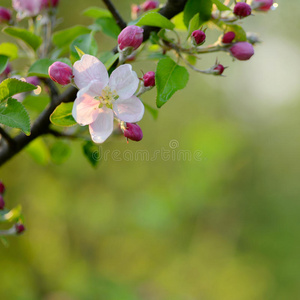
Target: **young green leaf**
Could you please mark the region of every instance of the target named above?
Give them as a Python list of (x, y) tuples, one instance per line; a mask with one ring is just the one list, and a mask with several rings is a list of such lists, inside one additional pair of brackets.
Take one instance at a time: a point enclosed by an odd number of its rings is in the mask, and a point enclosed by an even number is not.
[(90, 141), (87, 141), (83, 146), (83, 152), (85, 156), (89, 162), (93, 167), (97, 167), (98, 163), (99, 164), (101, 156), (101, 148), (99, 147), (94, 143)]
[(96, 19), (98, 18), (109, 17), (111, 18), (112, 16), (110, 12), (108, 10), (97, 7), (88, 7), (82, 14), (85, 16), (90, 17)]
[(27, 153), (31, 156), (34, 161), (39, 164), (44, 166), (48, 164), (50, 159), (50, 155), (48, 147), (45, 142), (42, 138), (38, 138), (38, 139), (33, 140), (25, 149)]
[(9, 127), (21, 129), (26, 135), (30, 135), (30, 119), (28, 113), (23, 105), (15, 99), (11, 98), (9, 98), (7, 102), (8, 103), (2, 103), (0, 106), (0, 123)]
[(37, 50), (42, 43), (42, 38), (27, 30), (22, 28), (11, 27), (7, 27), (3, 29), (3, 33), (4, 32), (9, 35), (22, 40), (23, 41), (28, 45), (35, 51)]
[(200, 26), (200, 22), (199, 13), (198, 13), (190, 20), (188, 29), (187, 40), (190, 37), (193, 32), (193, 31), (198, 30)]
[(117, 53), (114, 55), (105, 62), (104, 64), (107, 70), (109, 70), (111, 67), (119, 57), (119, 53)]
[[(97, 53), (98, 49), (97, 43), (95, 39), (92, 34), (86, 34), (78, 37), (73, 41), (70, 47), (71, 49), (71, 61), (75, 61), (79, 60), (82, 55), (86, 53), (87, 54), (94, 55), (94, 57)], [(78, 53), (77, 48), (79, 48), (80, 49), (80, 54)], [(81, 54), (82, 51), (83, 54)]]
[(184, 11), (184, 22), (187, 28), (191, 19), (192, 19), (195, 14), (199, 13), (199, 26), (210, 19), (211, 18), (212, 4), (211, 0), (188, 0), (188, 1), (185, 6)]
[(219, 11), (222, 11), (231, 10), (230, 7), (227, 6), (222, 3), (221, 1), (217, 0), (211, 0), (217, 7)]
[(158, 115), (159, 111), (151, 106), (144, 102), (144, 104), (143, 102), (145, 108), (152, 116), (155, 121), (158, 117)]
[(12, 60), (16, 59), (18, 56), (18, 48), (15, 44), (9, 43), (1, 43), (0, 46), (0, 55), (4, 55), (7, 56)]
[(73, 117), (72, 114), (73, 103), (61, 103), (50, 116), (50, 120), (54, 125), (61, 126), (72, 126), (76, 124), (76, 122)]
[(0, 83), (0, 103), (4, 100), (16, 94), (24, 92), (28, 92), (36, 89), (37, 87), (28, 83), (17, 79), (9, 78)]
[(4, 55), (0, 55), (0, 74), (5, 70), (9, 60), (9, 57)]
[(175, 92), (185, 87), (188, 81), (189, 77), (188, 71), (184, 67), (177, 65), (171, 58), (167, 57), (160, 60), (157, 66), (155, 80), (157, 88), (157, 98), (156, 102), (158, 109), (167, 102)]
[(113, 38), (113, 39), (117, 39), (121, 31), (119, 27), (116, 23), (114, 19), (110, 17), (106, 17), (104, 18), (98, 18), (95, 22), (95, 27), (96, 29), (101, 31), (105, 34)]
[(66, 29), (59, 31), (58, 31), (53, 34), (52, 41), (55, 46), (59, 48), (62, 48), (71, 44), (74, 39), (81, 35), (90, 33), (91, 31), (90, 29), (82, 25), (76, 25), (76, 26)]
[(62, 140), (58, 140), (52, 145), (50, 149), (51, 159), (55, 164), (61, 164), (63, 163), (70, 157), (71, 153), (71, 149), (70, 144)]
[(135, 25), (138, 26), (142, 26), (146, 25), (147, 26), (151, 26), (169, 29), (169, 30), (173, 30), (175, 27), (175, 25), (169, 20), (167, 18), (156, 12), (149, 12), (145, 14), (144, 14)]
[(8, 211), (6, 210), (0, 211), (0, 222), (12, 222), (16, 221), (20, 218), (22, 213), (22, 209), (20, 205), (18, 205), (18, 206)]

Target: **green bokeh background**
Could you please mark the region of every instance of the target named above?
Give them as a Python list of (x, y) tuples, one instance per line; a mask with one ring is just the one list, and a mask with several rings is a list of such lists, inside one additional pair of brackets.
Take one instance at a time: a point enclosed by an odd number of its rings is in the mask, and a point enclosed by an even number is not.
[[(245, 28), (250, 31), (259, 32), (264, 43), (256, 47), (256, 55), (248, 62), (234, 62), (226, 54), (217, 54), (220, 61), (230, 67), (223, 78), (191, 73), (187, 88), (177, 93), (160, 111), (156, 122), (148, 112), (140, 123), (144, 133), (144, 140), (127, 144), (122, 138), (112, 137), (99, 148), (107, 155), (97, 170), (93, 169), (82, 155), (81, 142), (73, 142), (71, 158), (63, 165), (37, 165), (25, 151), (1, 168), (0, 177), (8, 187), (5, 199), (8, 207), (22, 204), (27, 230), (23, 236), (10, 238), (8, 249), (0, 245), (0, 299), (7, 300), (208, 300), (300, 300), (300, 243), (299, 239), (300, 223), (300, 160), (300, 97), (299, 74), (300, 59), (299, 18), (299, 2), (291, 1), (280, 1), (278, 10), (265, 14), (258, 14), (245, 20)], [(90, 20), (80, 14), (87, 6), (102, 5), (101, 1), (61, 1), (59, 16), (64, 19), (60, 29), (76, 24), (89, 24)], [(132, 64), (139, 75), (155, 68), (155, 62), (137, 63)], [(99, 34), (97, 38), (100, 50), (105, 51), (114, 46), (114, 41)], [(126, 19), (130, 18), (130, 1), (114, 1)], [(204, 56), (198, 66), (205, 68), (213, 64), (216, 55)], [(156, 94), (153, 90), (142, 97), (144, 101), (154, 106)], [(184, 160), (182, 156), (176, 157), (181, 149), (192, 154), (192, 160)], [(127, 162), (124, 153), (131, 150), (135, 159)], [(149, 152), (149, 160), (138, 155), (140, 150)], [(164, 151), (170, 151), (170, 158), (159, 156)], [(159, 154), (156, 159), (150, 159), (157, 150)]]

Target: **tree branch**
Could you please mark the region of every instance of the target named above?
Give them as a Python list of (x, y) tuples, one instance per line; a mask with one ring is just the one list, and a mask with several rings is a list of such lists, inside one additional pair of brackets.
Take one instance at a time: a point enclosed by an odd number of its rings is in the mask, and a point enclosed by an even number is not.
[[(57, 89), (54, 83), (49, 78), (43, 81), (49, 87), (52, 100), (48, 107), (41, 113), (34, 123), (31, 129), (31, 136), (26, 136), (25, 134), (21, 133), (13, 139), (13, 143), (5, 143), (0, 149), (0, 166), (2, 165), (28, 145), (33, 140), (43, 135), (48, 133), (49, 129), (50, 121), (49, 119), (55, 108), (63, 102), (72, 102), (76, 99), (77, 89), (73, 87), (68, 88), (62, 95), (58, 95)], [(187, 1), (188, 0), (168, 0), (165, 6), (160, 9), (159, 13), (169, 19), (182, 12)], [(112, 4), (109, 0), (103, 0), (115, 18), (119, 26), (123, 29), (126, 25)], [(144, 41), (148, 40), (152, 30), (156, 32), (161, 29), (157, 27), (144, 26)], [(118, 48), (114, 48), (112, 51), (116, 53)]]
[(117, 25), (119, 26), (121, 30), (125, 28), (127, 25), (126, 23), (121, 16), (118, 11), (114, 6), (110, 0), (102, 0), (107, 7), (108, 9), (111, 13), (116, 21)]
[(0, 126), (0, 137), (1, 135), (3, 139), (12, 147), (16, 146), (15, 145), (15, 142), (13, 138)]

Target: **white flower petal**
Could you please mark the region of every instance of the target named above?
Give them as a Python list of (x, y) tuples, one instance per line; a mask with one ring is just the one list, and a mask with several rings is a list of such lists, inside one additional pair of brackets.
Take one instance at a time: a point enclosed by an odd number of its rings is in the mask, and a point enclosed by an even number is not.
[(91, 136), (92, 140), (96, 143), (103, 143), (111, 134), (113, 130), (113, 122), (114, 118), (113, 115), (113, 111), (108, 108), (104, 107), (99, 110), (99, 113), (97, 118), (94, 122), (89, 125), (89, 129)]
[(77, 97), (74, 103), (73, 107), (72, 114), (77, 123), (81, 125), (87, 125), (95, 121), (99, 113), (99, 109), (98, 107), (100, 103), (99, 101), (94, 99), (88, 92), (87, 88), (81, 90), (77, 93)]
[(75, 62), (73, 68), (74, 81), (78, 88), (81, 89), (86, 87), (94, 80), (99, 81), (102, 85), (103, 87), (107, 85), (108, 81), (108, 74), (106, 69), (102, 62), (95, 57), (87, 54), (86, 54), (82, 56), (80, 60)]
[(102, 89), (106, 86), (103, 86), (101, 82), (96, 80), (94, 80), (89, 83), (89, 85), (84, 89), (88, 91), (88, 95), (89, 94), (94, 97), (98, 96), (97, 97), (101, 95), (102, 91)]
[(133, 96), (128, 99), (124, 100), (118, 100), (114, 102), (113, 107), (114, 112), (119, 119), (125, 122), (137, 122), (141, 120), (144, 114), (144, 106), (140, 99), (135, 96)]
[(139, 84), (139, 80), (136, 73), (133, 71), (131, 65), (127, 64), (120, 66), (112, 72), (112, 73), (109, 80), (109, 85), (111, 90), (113, 91), (115, 90), (121, 99), (125, 99), (129, 98), (134, 94), (137, 89)]

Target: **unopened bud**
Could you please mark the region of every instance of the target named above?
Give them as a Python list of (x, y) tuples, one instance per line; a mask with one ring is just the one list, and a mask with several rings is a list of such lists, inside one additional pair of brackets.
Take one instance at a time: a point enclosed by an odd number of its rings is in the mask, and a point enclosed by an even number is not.
[(157, 1), (153, 1), (149, 0), (147, 1), (146, 1), (140, 5), (143, 11), (145, 12), (150, 10), (155, 9), (159, 7), (159, 2)]
[(274, 0), (254, 0), (252, 4), (253, 8), (258, 11), (269, 11), (273, 5)]
[(249, 60), (254, 54), (254, 49), (252, 45), (250, 43), (246, 42), (237, 42), (239, 43), (235, 43), (230, 49), (231, 55), (237, 59), (240, 60)]
[(42, 8), (42, 1), (40, 0), (12, 0), (12, 3), (13, 7), (18, 13), (17, 15), (19, 19), (25, 18), (26, 17), (30, 17), (37, 16), (40, 12)]
[(251, 15), (252, 10), (251, 7), (251, 6), (244, 2), (238, 2), (234, 7), (233, 13), (237, 16), (241, 18), (247, 17), (247, 16)]
[(42, 7), (45, 8), (55, 7), (59, 4), (59, 0), (42, 0)]
[(222, 75), (223, 71), (224, 73), (225, 67), (221, 64), (217, 64), (219, 65), (215, 66), (213, 70), (214, 70), (214, 73), (212, 74), (217, 75)]
[(196, 30), (194, 31), (193, 31), (191, 35), (193, 43), (196, 45), (200, 45), (204, 43), (206, 38), (206, 35), (204, 31), (200, 30)]
[(10, 10), (6, 8), (2, 7), (0, 7), (0, 23), (7, 23), (11, 20), (12, 14)]
[(0, 181), (0, 194), (4, 194), (5, 190), (5, 188), (4, 184)]
[(126, 127), (124, 129), (124, 136), (129, 139), (134, 141), (138, 141), (142, 140), (143, 136), (143, 133), (141, 129), (138, 124), (132, 123), (126, 123)]
[(30, 76), (32, 77), (27, 77), (26, 80), (26, 82), (36, 86), (40, 84), (40, 82), (39, 78), (35, 76)]
[(54, 63), (49, 67), (48, 72), (51, 79), (56, 82), (63, 86), (68, 84), (70, 83), (72, 78), (73, 78), (73, 72), (71, 67), (65, 63), (59, 61)]
[(151, 71), (150, 71), (146, 73), (145, 73), (143, 77), (144, 85), (146, 87), (154, 87), (155, 85), (155, 72)]
[(0, 210), (3, 210), (5, 206), (5, 203), (2, 195), (0, 195)]
[(142, 11), (140, 6), (135, 4), (132, 4), (131, 7), (131, 18), (133, 19), (137, 19), (139, 16), (141, 12)]
[(25, 226), (21, 223), (16, 223), (15, 225), (15, 229), (17, 234), (20, 234), (25, 231)]
[(128, 26), (122, 30), (118, 37), (118, 41), (119, 49), (122, 50), (129, 47), (134, 49), (135, 50), (140, 46), (143, 41), (143, 32), (144, 30), (140, 27), (133, 25), (129, 25), (131, 26)]
[(233, 43), (231, 42), (235, 39), (235, 35), (236, 36), (234, 32), (230, 31), (228, 32), (223, 35), (222, 42), (224, 44), (228, 44)]

